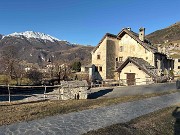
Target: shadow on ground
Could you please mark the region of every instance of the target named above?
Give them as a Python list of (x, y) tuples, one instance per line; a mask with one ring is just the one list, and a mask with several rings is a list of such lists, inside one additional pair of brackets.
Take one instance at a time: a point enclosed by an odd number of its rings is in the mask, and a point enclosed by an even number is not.
[(180, 135), (180, 107), (176, 107), (176, 109), (172, 112), (172, 116), (175, 118), (174, 131), (174, 135)]
[(113, 91), (113, 89), (104, 89), (106, 90), (101, 90), (97, 92), (92, 93), (88, 95), (88, 99), (95, 99), (100, 97), (108, 93)]

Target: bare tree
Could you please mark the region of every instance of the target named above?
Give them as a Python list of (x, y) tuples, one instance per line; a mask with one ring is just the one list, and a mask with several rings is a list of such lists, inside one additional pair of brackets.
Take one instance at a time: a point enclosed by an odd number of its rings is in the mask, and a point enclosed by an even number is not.
[(16, 79), (17, 83), (18, 85), (19, 83), (19, 79), (17, 79), (22, 77), (22, 68), (20, 66), (19, 62), (20, 62), (18, 58), (18, 48), (17, 48), (13, 46), (8, 46), (4, 48), (2, 52), (1, 63), (2, 63), (5, 75), (7, 75), (9, 79), (7, 80), (11, 81), (12, 79)]
[(56, 77), (58, 77), (58, 83), (60, 83), (60, 80), (70, 80), (72, 77), (71, 68), (68, 64), (64, 64), (56, 63), (54, 72)]
[(28, 77), (33, 83), (34, 84), (40, 84), (42, 80), (43, 76), (43, 74), (37, 70), (30, 70), (29, 72), (28, 70), (26, 77), (27, 75), (27, 79)]

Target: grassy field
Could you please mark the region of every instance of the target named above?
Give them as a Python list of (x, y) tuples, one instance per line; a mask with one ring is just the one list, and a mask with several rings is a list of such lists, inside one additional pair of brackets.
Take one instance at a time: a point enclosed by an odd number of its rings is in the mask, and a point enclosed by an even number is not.
[[(5, 84), (16, 85), (17, 84), (17, 80), (13, 79), (10, 80), (8, 76), (4, 75), (0, 75), (0, 84), (5, 85)], [(27, 85), (31, 84), (31, 81), (27, 78), (22, 78), (21, 83), (21, 85)], [(19, 80), (18, 80), (19, 82), (21, 81)]]
[(13, 123), (15, 122), (26, 121), (43, 118), (47, 116), (50, 116), (58, 114), (63, 114), (71, 112), (81, 111), (82, 110), (96, 108), (109, 105), (126, 102), (132, 101), (139, 100), (152, 97), (159, 96), (176, 92), (178, 92), (174, 90), (174, 91), (160, 93), (152, 94), (140, 95), (128, 96), (116, 98), (95, 99), (83, 100), (78, 100), (58, 101), (45, 101), (39, 102), (23, 103), (19, 102), (5, 103), (0, 103), (0, 125), (4, 125)]
[(180, 108), (176, 108), (179, 107), (180, 107), (180, 104), (178, 104), (178, 105), (166, 108), (140, 117), (123, 124), (118, 124), (112, 125), (108, 127), (96, 130), (97, 131), (91, 131), (83, 135), (180, 135)]

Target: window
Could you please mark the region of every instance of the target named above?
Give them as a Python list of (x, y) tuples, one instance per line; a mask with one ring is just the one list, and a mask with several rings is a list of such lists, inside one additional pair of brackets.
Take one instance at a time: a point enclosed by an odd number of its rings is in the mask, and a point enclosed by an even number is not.
[(122, 62), (123, 61), (123, 57), (119, 57), (119, 61)]
[(180, 69), (180, 66), (178, 66), (178, 69)]
[(148, 57), (146, 57), (146, 60), (148, 60)]
[(99, 71), (102, 72), (102, 66), (99, 66)]
[(116, 58), (116, 63), (118, 60), (118, 58)]
[(180, 59), (178, 59), (178, 62), (180, 62)]
[(97, 55), (97, 59), (100, 59), (100, 55)]
[(98, 68), (99, 67), (95, 66), (95, 72), (98, 72)]
[(123, 46), (120, 46), (120, 52), (123, 52), (123, 48), (124, 50)]

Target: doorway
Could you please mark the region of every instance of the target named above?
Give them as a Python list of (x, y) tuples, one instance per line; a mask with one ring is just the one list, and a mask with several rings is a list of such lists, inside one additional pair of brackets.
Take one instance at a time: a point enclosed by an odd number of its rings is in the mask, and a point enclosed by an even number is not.
[(127, 75), (127, 84), (128, 86), (133, 85), (135, 85), (135, 73), (126, 73)]

